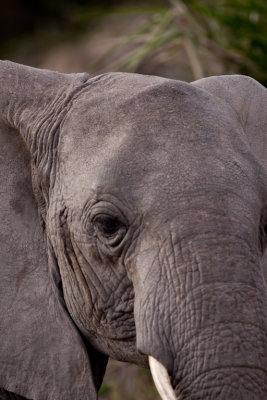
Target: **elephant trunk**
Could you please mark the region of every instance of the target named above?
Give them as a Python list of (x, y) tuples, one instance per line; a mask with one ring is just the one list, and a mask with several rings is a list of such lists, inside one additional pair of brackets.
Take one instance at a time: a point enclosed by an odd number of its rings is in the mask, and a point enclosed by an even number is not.
[[(172, 250), (161, 247), (160, 251), (152, 250), (151, 246), (146, 248), (143, 253), (146, 257), (135, 283), (135, 294), (136, 298), (135, 313), (137, 332), (137, 346), (140, 351), (158, 360), (168, 371), (177, 399), (264, 399), (267, 395), (267, 311), (266, 288), (260, 263), (245, 241), (241, 247), (240, 238), (226, 235), (220, 237), (219, 244), (203, 242), (190, 241), (190, 249), (172, 244)], [(165, 389), (161, 394), (163, 399), (174, 400), (174, 393)], [(154, 371), (153, 359), (150, 358), (152, 372), (156, 379), (162, 374)], [(166, 385), (160, 382), (158, 386)]]

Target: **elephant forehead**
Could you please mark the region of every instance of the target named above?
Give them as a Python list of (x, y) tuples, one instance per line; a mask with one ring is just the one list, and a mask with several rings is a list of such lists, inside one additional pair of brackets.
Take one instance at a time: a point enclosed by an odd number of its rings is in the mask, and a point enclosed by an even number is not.
[(87, 191), (100, 186), (125, 191), (138, 193), (139, 188), (141, 192), (146, 188), (158, 194), (159, 187), (163, 188), (175, 186), (179, 191), (183, 185), (193, 185), (201, 173), (207, 175), (204, 166), (209, 158), (211, 163), (216, 161), (215, 153), (225, 146), (226, 134), (233, 129), (233, 119), (227, 107), (222, 104), (218, 105), (209, 94), (186, 83), (155, 77), (150, 77), (134, 74), (112, 74), (92, 82), (92, 86), (77, 99), (65, 121), (62, 130), (59, 151), (59, 163), (68, 189), (76, 185), (77, 191), (82, 189), (86, 195)]
[[(61, 151), (64, 156), (75, 153), (75, 158), (85, 158), (102, 152), (115, 153), (116, 148), (123, 143), (125, 152), (134, 145), (135, 151), (140, 154), (149, 151), (151, 153), (163, 148), (171, 154), (174, 148), (179, 150), (179, 146), (189, 148), (187, 149), (203, 146), (207, 147), (218, 142), (221, 138), (220, 131), (230, 129), (232, 122), (228, 111), (222, 110), (223, 106), (216, 103), (213, 97), (203, 90), (184, 82), (155, 77), (132, 74), (118, 74), (114, 73), (103, 77), (94, 81), (75, 101), (64, 122), (61, 134)], [(220, 114), (224, 116), (220, 121)]]
[(74, 103), (68, 119), (77, 128), (86, 134), (88, 131), (93, 132), (97, 132), (98, 136), (108, 135), (113, 127), (130, 124), (133, 135), (148, 130), (156, 132), (164, 132), (166, 126), (169, 130), (172, 126), (182, 125), (190, 126), (190, 120), (192, 125), (199, 119), (203, 120), (204, 114), (217, 112), (219, 107), (214, 103), (214, 99), (209, 93), (190, 84), (184, 82), (151, 76), (147, 76), (136, 74), (124, 74), (109, 74), (101, 79), (93, 80), (90, 86), (79, 96)]

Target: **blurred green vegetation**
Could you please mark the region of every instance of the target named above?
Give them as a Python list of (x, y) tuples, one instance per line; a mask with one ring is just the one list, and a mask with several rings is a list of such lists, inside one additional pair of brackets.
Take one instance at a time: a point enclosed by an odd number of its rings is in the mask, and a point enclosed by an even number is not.
[(108, 56), (127, 44), (136, 43), (135, 50), (126, 51), (118, 61), (118, 69), (123, 69), (127, 71), (137, 71), (139, 66), (155, 53), (160, 51), (169, 53), (168, 57), (171, 64), (170, 54), (174, 54), (183, 46), (194, 78), (198, 79), (210, 74), (209, 66), (205, 60), (207, 54), (214, 56), (221, 62), (224, 67), (225, 73), (238, 73), (247, 74), (267, 85), (267, 2), (263, 0), (206, 0), (200, 2), (196, 0), (169, 0), (167, 7), (155, 13), (154, 17), (138, 32), (124, 40), (120, 45), (116, 45), (107, 55)]
[(170, 64), (175, 61), (175, 56), (182, 48), (190, 68), (195, 79), (214, 73), (209, 64), (211, 56), (221, 62), (223, 73), (244, 73), (252, 76), (267, 85), (267, 0), (149, 0), (145, 2), (140, 0), (56, 0), (41, 0), (37, 2), (33, 0), (12, 0), (1, 5), (0, 24), (0, 53), (9, 56), (23, 43), (44, 51), (57, 43), (78, 40), (84, 33), (94, 29), (95, 25), (103, 18), (111, 14), (120, 16), (129, 15), (149, 15), (142, 27), (137, 29), (134, 33), (128, 34), (98, 60), (98, 64), (110, 58), (117, 61), (110, 67), (126, 71), (138, 71), (155, 54), (163, 53)]
[(160, 398), (153, 383), (151, 376), (150, 371), (147, 369), (124, 363), (120, 363), (110, 359), (106, 375), (103, 383), (99, 392), (99, 400), (149, 400), (160, 400)]

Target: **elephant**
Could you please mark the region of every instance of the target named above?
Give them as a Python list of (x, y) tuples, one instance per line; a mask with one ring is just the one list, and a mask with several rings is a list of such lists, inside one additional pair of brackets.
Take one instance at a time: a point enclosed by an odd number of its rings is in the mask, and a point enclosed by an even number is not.
[(61, 400), (96, 400), (109, 358), (150, 367), (157, 387), (163, 399), (196, 400), (262, 400), (267, 398), (267, 258), (265, 253), (267, 230), (267, 112), (266, 89), (252, 77), (236, 75), (209, 77), (190, 83), (160, 77), (116, 72), (90, 77), (85, 73), (67, 74), (25, 66), (8, 61), (0, 61), (0, 188), (0, 311), (0, 389), (0, 399)]

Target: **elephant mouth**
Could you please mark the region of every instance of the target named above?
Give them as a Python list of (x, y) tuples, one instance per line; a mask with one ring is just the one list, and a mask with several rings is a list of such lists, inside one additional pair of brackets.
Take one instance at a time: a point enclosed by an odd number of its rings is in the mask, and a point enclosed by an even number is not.
[(177, 400), (174, 390), (172, 387), (167, 369), (157, 360), (153, 357), (149, 355), (149, 363), (152, 376), (156, 387), (162, 399), (163, 400)]

